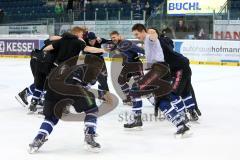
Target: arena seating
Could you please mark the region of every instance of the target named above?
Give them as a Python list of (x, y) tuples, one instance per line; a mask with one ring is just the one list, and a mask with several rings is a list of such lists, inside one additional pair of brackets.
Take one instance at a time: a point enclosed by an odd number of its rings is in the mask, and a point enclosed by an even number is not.
[[(6, 0), (0, 0), (0, 6), (4, 11), (4, 23), (18, 22), (22, 22), (39, 20), (43, 18), (55, 18), (57, 22), (59, 20), (58, 16), (54, 13), (54, 5), (49, 5), (46, 0), (10, 0), (12, 1)], [(141, 0), (140, 3), (140, 8), (135, 5), (137, 5), (134, 1), (131, 3), (93, 3), (87, 4), (85, 10), (73, 10), (74, 14), (74, 20), (84, 20), (83, 12), (86, 11), (86, 20), (95, 20), (95, 10), (97, 13), (97, 20), (106, 20), (106, 16), (108, 11), (108, 20), (115, 20), (118, 18), (119, 10), (121, 13), (121, 20), (130, 20), (131, 11), (133, 11), (133, 18), (137, 20), (143, 18), (143, 14), (144, 6)], [(151, 6), (161, 3), (164, 0), (151, 0)], [(65, 8), (64, 17), (68, 13)]]

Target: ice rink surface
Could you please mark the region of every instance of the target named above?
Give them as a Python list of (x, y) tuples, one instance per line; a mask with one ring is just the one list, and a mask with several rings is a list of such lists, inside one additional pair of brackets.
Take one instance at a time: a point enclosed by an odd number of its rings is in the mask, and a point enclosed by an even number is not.
[[(125, 131), (123, 128), (125, 112), (130, 110), (130, 107), (124, 106), (120, 102), (118, 107), (112, 112), (98, 119), (98, 127), (97, 131), (99, 135), (97, 139), (103, 147), (101, 153), (90, 153), (85, 151), (83, 147), (84, 136), (83, 131), (84, 127), (82, 122), (60, 122), (55, 128), (52, 134), (37, 154), (32, 155), (28, 154), (27, 149), (28, 145), (34, 138), (42, 121), (41, 117), (26, 114), (27, 110), (20, 105), (14, 98), (16, 94), (27, 86), (32, 83), (32, 78), (28, 59), (0, 59), (0, 71), (1, 75), (0, 84), (0, 133), (1, 137), (0, 146), (0, 152), (1, 160), (95, 160), (136, 160), (140, 159), (181, 160), (204, 160), (208, 159), (213, 160), (235, 160), (239, 159), (240, 133), (240, 67), (234, 67), (192, 65), (193, 75), (192, 79), (199, 106), (203, 115), (200, 119), (198, 124), (191, 122), (191, 128), (194, 134), (191, 138), (183, 139), (175, 139), (173, 134), (176, 130), (169, 122), (157, 120), (158, 121), (144, 121), (143, 131)], [(145, 100), (143, 113), (149, 114), (153, 113), (153, 107)]]

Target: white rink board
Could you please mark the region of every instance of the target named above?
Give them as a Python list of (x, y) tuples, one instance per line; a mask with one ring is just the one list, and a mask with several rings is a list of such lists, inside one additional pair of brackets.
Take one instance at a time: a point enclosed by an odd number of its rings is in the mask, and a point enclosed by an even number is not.
[(180, 53), (187, 57), (191, 60), (194, 61), (215, 62), (240, 62), (240, 41), (236, 41), (216, 40), (174, 40), (175, 44), (175, 50)]

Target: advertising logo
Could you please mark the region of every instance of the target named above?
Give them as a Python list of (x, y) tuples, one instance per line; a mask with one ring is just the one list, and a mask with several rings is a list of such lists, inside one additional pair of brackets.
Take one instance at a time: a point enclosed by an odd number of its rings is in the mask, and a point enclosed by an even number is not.
[(206, 0), (168, 0), (167, 3), (167, 13), (171, 15), (186, 15), (205, 14), (212, 14), (214, 11), (214, 9), (216, 13), (223, 7), (226, 1), (227, 0), (210, 0), (212, 1)]
[(33, 49), (38, 48), (39, 48), (39, 40), (0, 40), (0, 52), (5, 54), (12, 55), (29, 55), (32, 51)]

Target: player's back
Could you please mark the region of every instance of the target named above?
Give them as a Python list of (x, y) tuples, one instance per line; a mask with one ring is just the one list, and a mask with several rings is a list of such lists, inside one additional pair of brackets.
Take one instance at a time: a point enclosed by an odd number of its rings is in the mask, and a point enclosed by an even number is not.
[(179, 53), (175, 52), (173, 49), (173, 44), (169, 42), (171, 42), (168, 37), (162, 37), (162, 35), (159, 39), (161, 46), (163, 50), (165, 62), (168, 63), (171, 70), (172, 71), (178, 70), (180, 69), (184, 69), (189, 70), (189, 62), (188, 58)]
[(62, 39), (59, 40), (54, 43), (53, 44), (53, 48), (58, 50), (56, 61), (57, 64), (59, 64), (75, 56), (78, 56), (81, 51), (86, 47), (85, 42), (82, 41), (78, 39), (78, 37), (69, 33), (65, 33), (62, 35)]

